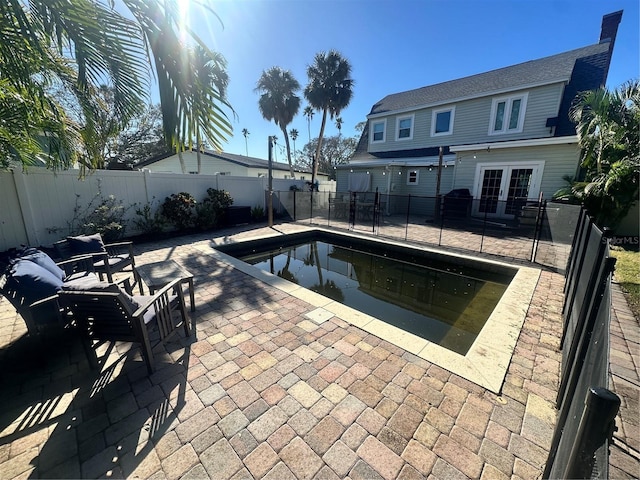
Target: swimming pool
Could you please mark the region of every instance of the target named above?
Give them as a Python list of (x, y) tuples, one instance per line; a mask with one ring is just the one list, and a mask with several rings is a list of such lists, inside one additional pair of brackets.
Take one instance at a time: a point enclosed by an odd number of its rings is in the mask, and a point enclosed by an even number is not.
[[(466, 256), (454, 255), (438, 250), (416, 247), (392, 241), (381, 241), (350, 233), (339, 233), (319, 228), (310, 228), (305, 231), (292, 234), (264, 237), (231, 243), (215, 245), (214, 255), (237, 268), (317, 307), (307, 317), (319, 324), (335, 316), (429, 361), (497, 393), (501, 387), (540, 272), (536, 269)], [(425, 338), (410, 329), (381, 320), (375, 311), (366, 312), (343, 304), (341, 298), (331, 298), (339, 293), (326, 282), (331, 279), (336, 286), (345, 279), (323, 278), (330, 274), (323, 268), (328, 261), (342, 262), (342, 268), (347, 268), (343, 258), (329, 258), (330, 250), (312, 252), (314, 259), (309, 258), (309, 247), (299, 247), (301, 251), (292, 255), (304, 265), (305, 260), (316, 272), (313, 281), (318, 282), (317, 266), (310, 263), (319, 263), (322, 282), (316, 292), (286, 279), (291, 272), (291, 252), (289, 256), (288, 273), (282, 274), (287, 261), (287, 249), (304, 242), (332, 243), (340, 248), (337, 256), (376, 251), (379, 258), (401, 259), (400, 265), (448, 265), (454, 275), (467, 273), (473, 279), (483, 283), (502, 284), (502, 292), (491, 309), (483, 302), (465, 299), (464, 292), (454, 309), (459, 319), (461, 312), (485, 309), (487, 314), (479, 331), (461, 335), (457, 329), (448, 329), (448, 345), (442, 346), (440, 340), (447, 337), (447, 333), (435, 335), (443, 338)], [(251, 261), (265, 261), (268, 266), (263, 271), (235, 257), (247, 257)], [(373, 286), (370, 290), (388, 293), (386, 286)], [(276, 261), (277, 253), (285, 255)], [(316, 260), (324, 255), (326, 260)]]
[(356, 244), (351, 240), (340, 237), (322, 240), (301, 238), (300, 242), (238, 256), (241, 260), (376, 318), (463, 355), (467, 352), (515, 274), (515, 270), (506, 272), (487, 271), (468, 265), (462, 265), (426, 255), (415, 255), (410, 250), (404, 253), (386, 250), (385, 245)]

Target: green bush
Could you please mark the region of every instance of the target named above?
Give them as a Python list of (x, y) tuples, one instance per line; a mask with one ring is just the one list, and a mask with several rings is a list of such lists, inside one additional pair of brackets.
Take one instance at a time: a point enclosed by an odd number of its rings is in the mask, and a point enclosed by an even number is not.
[(255, 205), (251, 210), (251, 216), (252, 220), (257, 222), (258, 221), (262, 220), (264, 218), (265, 214), (264, 208), (260, 205)]
[(192, 195), (186, 192), (181, 192), (166, 197), (160, 208), (161, 215), (165, 218), (167, 222), (179, 230), (183, 230), (193, 227), (195, 219), (195, 213), (196, 201)]
[(233, 204), (233, 200), (229, 193), (225, 191), (209, 188), (207, 191), (207, 195), (203, 201), (196, 206), (196, 223), (200, 228), (207, 229), (214, 228), (222, 222), (226, 209)]
[(123, 237), (126, 227), (124, 216), (127, 210), (121, 201), (116, 200), (115, 196), (111, 195), (109, 196), (100, 198), (98, 204), (95, 208), (91, 208), (87, 215), (80, 219), (79, 225), (74, 234), (90, 235), (96, 233), (100, 233), (105, 242), (112, 242)]
[(163, 217), (159, 208), (154, 211), (153, 204), (155, 199), (141, 206), (138, 204), (135, 205), (135, 213), (138, 217), (134, 220), (134, 224), (140, 232), (149, 234), (162, 232), (166, 224), (165, 218)]
[(98, 191), (87, 204), (82, 208), (80, 200), (81, 196), (76, 193), (75, 204), (71, 220), (67, 221), (67, 227), (47, 227), (48, 233), (54, 233), (65, 232), (66, 235), (88, 235), (100, 233), (103, 238), (106, 242), (112, 242), (123, 237), (126, 229), (126, 222), (125, 217), (127, 210), (131, 207), (125, 207), (122, 201), (116, 199), (114, 195), (105, 196), (103, 195), (100, 181), (98, 181)]

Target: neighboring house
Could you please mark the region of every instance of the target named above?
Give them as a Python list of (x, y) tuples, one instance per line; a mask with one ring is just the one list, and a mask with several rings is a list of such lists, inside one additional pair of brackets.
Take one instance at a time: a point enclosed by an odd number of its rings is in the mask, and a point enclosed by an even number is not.
[[(266, 177), (268, 173), (268, 160), (223, 152), (203, 151), (201, 155), (201, 175), (223, 175), (253, 177)], [(178, 154), (168, 154), (138, 163), (135, 167), (139, 169), (144, 169), (158, 173), (182, 173), (181, 163)], [(197, 155), (196, 151), (186, 151), (182, 155), (187, 173), (194, 174), (198, 173)], [(273, 178), (290, 179), (291, 175), (288, 163), (272, 162), (272, 172)], [(301, 171), (295, 170), (295, 176), (296, 180), (311, 180), (312, 175), (310, 171)], [(319, 173), (317, 178), (321, 181), (328, 180), (328, 175)]]
[[(482, 208), (483, 202), (475, 202), (476, 212), (506, 218), (513, 217), (516, 198), (537, 199), (541, 192), (547, 200), (566, 183), (563, 176), (573, 177), (579, 172), (579, 153), (575, 129), (568, 116), (570, 105), (578, 92), (597, 88), (605, 85), (616, 35), (622, 15), (621, 10), (603, 17), (599, 43), (559, 54), (451, 81), (386, 96), (373, 106), (356, 151), (348, 165), (337, 166), (337, 191), (378, 191), (384, 194), (435, 196), (440, 172), (440, 195), (455, 189), (468, 189), (475, 199), (505, 200)], [(438, 168), (440, 147), (442, 147), (442, 169)]]

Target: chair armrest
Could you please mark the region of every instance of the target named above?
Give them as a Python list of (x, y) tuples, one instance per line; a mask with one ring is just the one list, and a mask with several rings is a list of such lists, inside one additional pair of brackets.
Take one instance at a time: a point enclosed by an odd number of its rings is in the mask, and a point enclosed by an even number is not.
[(32, 308), (33, 308), (44, 305), (50, 302), (51, 302), (55, 303), (56, 307), (59, 307), (58, 302), (58, 295), (54, 295), (50, 296), (32, 303), (27, 307)]
[[(65, 260), (64, 261), (56, 262), (57, 266), (64, 270), (66, 276), (79, 271), (88, 272), (95, 272), (94, 265), (94, 255), (88, 254), (84, 254), (82, 255), (78, 255)], [(103, 253), (98, 255), (104, 255)]]
[(132, 316), (137, 317), (143, 316), (146, 311), (152, 306), (161, 298), (167, 295), (170, 290), (176, 290), (181, 302), (184, 303), (183, 294), (180, 284), (183, 280), (180, 278), (176, 278), (159, 290), (153, 296), (146, 304), (141, 306), (134, 312)]
[(130, 295), (132, 295), (132, 288), (128, 277), (120, 280), (113, 282), (122, 288)]

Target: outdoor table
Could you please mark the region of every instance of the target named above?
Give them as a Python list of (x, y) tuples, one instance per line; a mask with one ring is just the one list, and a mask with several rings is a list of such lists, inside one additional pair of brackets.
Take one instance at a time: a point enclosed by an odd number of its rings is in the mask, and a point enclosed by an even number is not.
[[(195, 310), (194, 284), (192, 274), (172, 260), (163, 261), (145, 264), (136, 266), (136, 270), (153, 295), (155, 291), (163, 287), (175, 278), (181, 278), (181, 284), (187, 284), (189, 291), (191, 310), (193, 313)], [(140, 283), (140, 292), (144, 295), (143, 287)]]

